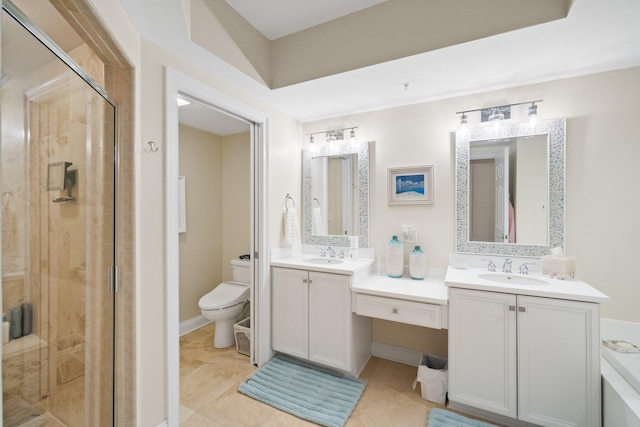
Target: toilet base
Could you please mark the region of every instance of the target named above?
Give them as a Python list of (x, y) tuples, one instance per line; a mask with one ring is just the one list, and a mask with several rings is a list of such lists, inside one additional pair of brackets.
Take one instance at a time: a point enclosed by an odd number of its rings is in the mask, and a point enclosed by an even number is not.
[(226, 348), (231, 346), (235, 344), (235, 338), (233, 330), (233, 326), (235, 322), (235, 318), (227, 320), (219, 320), (215, 322), (215, 327), (213, 345), (216, 348)]

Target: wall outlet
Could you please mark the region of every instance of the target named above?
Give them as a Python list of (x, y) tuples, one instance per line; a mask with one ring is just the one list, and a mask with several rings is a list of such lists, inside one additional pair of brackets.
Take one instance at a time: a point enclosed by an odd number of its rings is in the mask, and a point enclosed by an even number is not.
[(417, 229), (414, 227), (407, 226), (403, 225), (402, 227), (401, 225), (400, 236), (399, 235), (400, 239), (403, 243), (417, 243)]

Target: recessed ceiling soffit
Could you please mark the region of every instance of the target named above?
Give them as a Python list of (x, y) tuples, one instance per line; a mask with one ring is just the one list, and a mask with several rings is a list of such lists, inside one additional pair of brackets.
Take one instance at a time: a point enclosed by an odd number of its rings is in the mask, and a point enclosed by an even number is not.
[(387, 1), (365, 9), (271, 41), (262, 34), (225, 2), (214, 0), (191, 0), (191, 40), (257, 81), (272, 89), (280, 88), (410, 56), (416, 55), (561, 19), (568, 17), (572, 0), (487, 0), (480, 2), (476, 0), (399, 0)]

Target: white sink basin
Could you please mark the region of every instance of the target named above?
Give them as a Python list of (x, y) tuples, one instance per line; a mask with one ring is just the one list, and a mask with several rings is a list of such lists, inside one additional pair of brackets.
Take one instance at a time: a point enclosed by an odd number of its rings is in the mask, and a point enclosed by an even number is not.
[(547, 285), (548, 282), (537, 278), (529, 277), (522, 275), (510, 274), (488, 273), (484, 273), (477, 276), (485, 280), (496, 282), (504, 284), (521, 285)]
[(333, 264), (340, 264), (344, 262), (345, 261), (341, 259), (331, 258), (310, 258), (303, 261), (314, 264), (328, 265)]

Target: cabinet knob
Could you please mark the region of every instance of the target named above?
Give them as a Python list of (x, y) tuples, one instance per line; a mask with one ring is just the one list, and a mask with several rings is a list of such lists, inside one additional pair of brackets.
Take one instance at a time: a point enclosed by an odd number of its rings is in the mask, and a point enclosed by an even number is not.
[(392, 311), (393, 314), (397, 314), (398, 313), (398, 309), (397, 308), (393, 308)]

